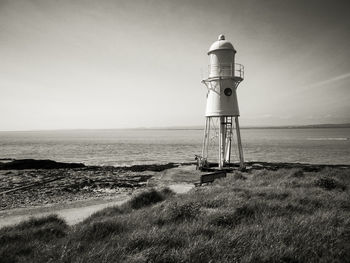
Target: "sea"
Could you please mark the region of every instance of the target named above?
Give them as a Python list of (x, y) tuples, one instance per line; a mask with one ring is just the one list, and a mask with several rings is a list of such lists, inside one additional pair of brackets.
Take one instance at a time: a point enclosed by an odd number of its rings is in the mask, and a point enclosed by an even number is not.
[[(172, 162), (179, 163), (195, 161), (195, 155), (200, 155), (203, 141), (203, 130), (199, 129), (114, 129), (112, 130), (73, 130), (0, 132), (0, 159), (8, 158), (21, 159), (27, 158), (38, 159), (50, 159), (63, 162), (78, 162), (88, 165), (129, 166), (137, 164), (160, 164)], [(244, 157), (246, 161), (283, 162), (296, 162), (318, 164), (345, 164), (350, 165), (350, 128), (250, 128), (241, 130)], [(217, 133), (210, 136), (211, 148), (209, 155), (209, 161), (217, 161), (218, 150), (216, 145)], [(231, 159), (233, 162), (238, 161), (238, 152), (236, 143), (234, 139)]]

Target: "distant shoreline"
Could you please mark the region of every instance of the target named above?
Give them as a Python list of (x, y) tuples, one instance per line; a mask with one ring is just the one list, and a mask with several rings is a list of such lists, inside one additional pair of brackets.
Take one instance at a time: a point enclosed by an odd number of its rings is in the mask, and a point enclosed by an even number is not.
[[(312, 129), (331, 128), (350, 128), (350, 124), (333, 124), (335, 125), (329, 124), (326, 124), (322, 125), (314, 125), (288, 126), (241, 126), (240, 129)], [(140, 128), (120, 129), (114, 129), (117, 130), (204, 130), (204, 125), (203, 127), (199, 126), (200, 127), (182, 127), (178, 128), (174, 127), (156, 128)], [(112, 129), (107, 129), (110, 130), (114, 130)], [(100, 129), (103, 130), (105, 129)]]
[(257, 127), (241, 127), (241, 129), (313, 129), (332, 128), (350, 128), (350, 124), (346, 124), (344, 125), (314, 125), (296, 126), (275, 126)]
[[(0, 130), (0, 133), (13, 132), (54, 132), (77, 131), (102, 131), (125, 130), (203, 130), (204, 126), (199, 125), (197, 126), (182, 126), (160, 127), (146, 127), (124, 128), (107, 128), (95, 129), (91, 128), (65, 129), (44, 129), (22, 130)], [(350, 128), (350, 123), (344, 123), (342, 124), (322, 124), (300, 125), (294, 125), (272, 126), (241, 126), (240, 129), (307, 129), (330, 128)]]

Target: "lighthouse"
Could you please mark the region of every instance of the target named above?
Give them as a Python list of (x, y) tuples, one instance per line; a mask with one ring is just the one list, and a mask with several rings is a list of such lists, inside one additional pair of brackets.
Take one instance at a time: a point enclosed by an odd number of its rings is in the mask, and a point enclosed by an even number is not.
[[(236, 91), (238, 86), (244, 79), (244, 69), (243, 65), (235, 63), (235, 57), (236, 51), (231, 43), (225, 39), (225, 35), (220, 35), (217, 40), (210, 47), (208, 53), (209, 58), (208, 75), (202, 82), (207, 87), (207, 95), (205, 115), (205, 125), (202, 152), (199, 165), (201, 167), (209, 166), (209, 153), (216, 147), (219, 170), (231, 163), (231, 151), (234, 140), (234, 128), (236, 132), (236, 138), (238, 150), (240, 168), (244, 169), (244, 161), (242, 145), (238, 118), (240, 115)], [(212, 145), (211, 140), (211, 136), (218, 136), (216, 145)]]

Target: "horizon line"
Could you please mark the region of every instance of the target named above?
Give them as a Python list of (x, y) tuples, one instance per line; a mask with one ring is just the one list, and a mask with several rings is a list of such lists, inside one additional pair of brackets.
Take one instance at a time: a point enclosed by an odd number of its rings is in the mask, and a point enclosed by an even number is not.
[[(92, 130), (90, 131), (97, 130), (200, 130), (204, 129), (204, 125), (181, 125), (177, 126), (166, 126), (144, 127), (140, 127), (118, 128), (73, 128), (51, 129), (39, 129), (17, 130), (0, 130), (0, 132), (34, 132), (57, 131), (85, 131)], [(327, 128), (327, 126), (333, 128), (345, 128), (350, 127), (350, 123), (319, 123), (315, 124), (305, 124), (299, 125), (301, 124), (279, 125), (244, 125), (239, 128), (241, 129), (265, 129), (288, 128)]]

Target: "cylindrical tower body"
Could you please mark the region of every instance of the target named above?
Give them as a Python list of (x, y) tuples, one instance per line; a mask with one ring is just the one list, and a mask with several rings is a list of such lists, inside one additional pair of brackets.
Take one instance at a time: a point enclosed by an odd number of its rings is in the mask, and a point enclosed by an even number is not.
[[(232, 130), (235, 125), (236, 128), (237, 140), (239, 151), (240, 165), (242, 169), (244, 167), (243, 154), (239, 129), (238, 116), (240, 115), (239, 110), (236, 90), (239, 84), (243, 79), (243, 66), (239, 64), (235, 64), (235, 57), (236, 51), (233, 46), (229, 41), (226, 41), (224, 36), (220, 35), (217, 41), (214, 42), (210, 47), (208, 53), (210, 62), (209, 67), (208, 78), (202, 81), (206, 86), (208, 90), (205, 117), (206, 115), (206, 124), (204, 137), (202, 154), (203, 164), (207, 164), (209, 143), (210, 125), (211, 121), (215, 120), (219, 123), (218, 150), (219, 159), (218, 157), (219, 169), (230, 162), (231, 146), (232, 138), (233, 134)], [(233, 118), (236, 120), (233, 122)]]

